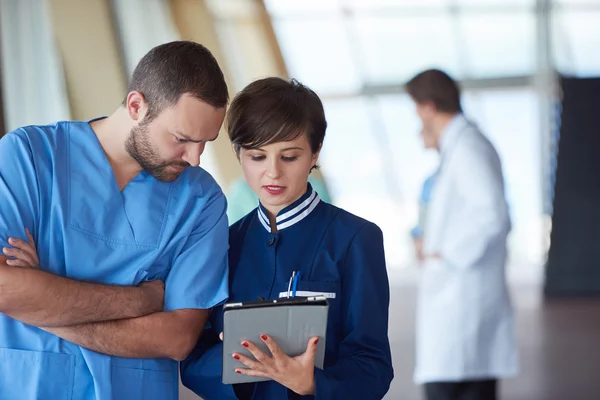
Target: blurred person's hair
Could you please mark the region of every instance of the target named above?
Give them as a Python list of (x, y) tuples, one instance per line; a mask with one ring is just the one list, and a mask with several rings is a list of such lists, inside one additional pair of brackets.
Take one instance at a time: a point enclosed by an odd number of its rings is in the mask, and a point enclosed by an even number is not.
[[(154, 118), (163, 110), (176, 104), (182, 95), (187, 94), (207, 103), (216, 108), (222, 108), (226, 106), (228, 101), (228, 90), (223, 73), (211, 52), (201, 44), (189, 41), (173, 41), (152, 48), (138, 63), (132, 75), (128, 88), (128, 94), (132, 91), (139, 91), (144, 97), (148, 105), (148, 111), (145, 117), (147, 123)], [(125, 98), (122, 105), (126, 104), (127, 99)]]
[(302, 135), (306, 134), (313, 154), (320, 150), (324, 139), (327, 126), (323, 105), (317, 94), (312, 90), (294, 79), (290, 81), (275, 77), (270, 77), (252, 82), (236, 95), (231, 104), (227, 117), (227, 126), (229, 137), (237, 152), (242, 148), (247, 149), (255, 149), (277, 142), (294, 140)]
[(460, 90), (457, 84), (449, 75), (442, 71), (437, 69), (429, 69), (418, 74), (408, 81), (405, 86), (408, 93), (414, 101), (420, 104), (431, 102), (434, 104), (438, 112), (448, 113), (452, 114), (462, 112), (460, 100)]

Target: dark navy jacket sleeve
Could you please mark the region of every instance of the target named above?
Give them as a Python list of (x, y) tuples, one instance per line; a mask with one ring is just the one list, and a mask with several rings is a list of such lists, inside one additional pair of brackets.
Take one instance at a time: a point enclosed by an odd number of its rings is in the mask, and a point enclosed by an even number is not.
[(339, 399), (352, 400), (381, 400), (388, 390), (393, 377), (393, 372), (388, 332), (389, 286), (385, 261), (382, 232), (375, 224), (367, 223), (360, 229), (351, 242), (342, 274), (342, 297), (343, 339), (339, 346), (337, 363), (323, 370), (315, 369), (315, 400)]
[(192, 353), (180, 365), (181, 378), (184, 385), (205, 400), (221, 400), (238, 399), (234, 392), (232, 385), (226, 385), (222, 383), (222, 343), (218, 336), (222, 326), (220, 319), (222, 311), (220, 306), (212, 312), (209, 324), (204, 330), (200, 339)]

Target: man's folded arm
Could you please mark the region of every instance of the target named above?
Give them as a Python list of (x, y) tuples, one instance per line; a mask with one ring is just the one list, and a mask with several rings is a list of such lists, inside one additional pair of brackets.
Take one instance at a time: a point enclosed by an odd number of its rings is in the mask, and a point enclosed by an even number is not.
[(93, 322), (133, 318), (151, 314), (162, 310), (164, 291), (162, 282), (150, 282), (139, 287), (107, 285), (77, 281), (55, 275), (38, 269), (13, 267), (6, 264), (7, 257), (0, 256), (0, 312), (27, 324), (40, 327), (53, 327), (77, 325)]

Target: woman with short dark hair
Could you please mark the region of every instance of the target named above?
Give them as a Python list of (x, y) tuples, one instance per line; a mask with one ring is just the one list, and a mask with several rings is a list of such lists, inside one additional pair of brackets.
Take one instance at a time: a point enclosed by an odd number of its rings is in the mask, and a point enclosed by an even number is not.
[(251, 342), (242, 342), (259, 362), (234, 352), (233, 356), (247, 367), (236, 370), (240, 374), (263, 377), (270, 381), (249, 384), (225, 385), (221, 383), (222, 346), (218, 337), (222, 324), (219, 320), (220, 312), (214, 312), (210, 328), (205, 331), (194, 353), (181, 365), (183, 383), (205, 399), (295, 399), (300, 398), (360, 400), (381, 399), (388, 391), (393, 375), (388, 333), (389, 286), (385, 262), (382, 232), (376, 225), (322, 201), (308, 182), (309, 173), (316, 167), (327, 125), (321, 100), (312, 90), (294, 80), (290, 82), (277, 78), (266, 78), (252, 83), (236, 96), (231, 105), (227, 119), (227, 127), (234, 151), (242, 167), (246, 181), (260, 199), (258, 207), (230, 227), (230, 302), (253, 301), (257, 299), (276, 299), (287, 294), (289, 278), (298, 274), (297, 293), (302, 296), (325, 294), (330, 304), (323, 371), (313, 366), (318, 338), (309, 339), (305, 353), (297, 357), (289, 357), (278, 351), (277, 343), (266, 332), (254, 342), (262, 341), (272, 350), (273, 356), (264, 354)]

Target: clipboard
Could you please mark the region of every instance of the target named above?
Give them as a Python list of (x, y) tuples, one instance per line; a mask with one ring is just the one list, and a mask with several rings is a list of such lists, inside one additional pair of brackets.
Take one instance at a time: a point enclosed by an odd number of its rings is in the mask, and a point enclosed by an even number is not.
[(291, 357), (305, 353), (310, 337), (319, 337), (315, 361), (315, 367), (322, 369), (324, 360), (326, 342), (327, 325), (329, 305), (326, 297), (322, 296), (313, 297), (301, 297), (238, 303), (229, 303), (224, 305), (223, 318), (223, 359), (222, 382), (226, 384), (233, 384), (266, 381), (266, 378), (247, 376), (234, 372), (238, 368), (247, 368), (240, 361), (233, 358), (233, 353), (243, 354), (253, 359), (250, 351), (241, 345), (242, 341), (250, 341), (270, 356), (268, 348), (260, 338), (260, 334), (267, 334), (277, 343), (284, 353)]

